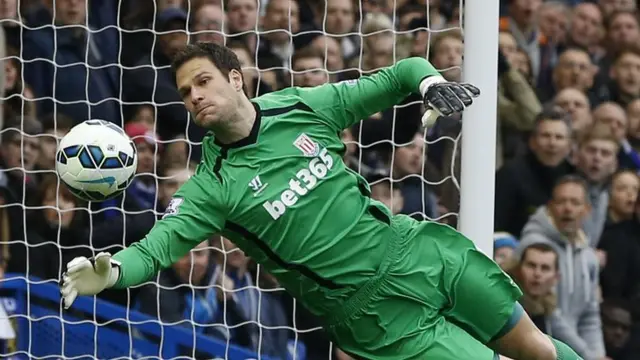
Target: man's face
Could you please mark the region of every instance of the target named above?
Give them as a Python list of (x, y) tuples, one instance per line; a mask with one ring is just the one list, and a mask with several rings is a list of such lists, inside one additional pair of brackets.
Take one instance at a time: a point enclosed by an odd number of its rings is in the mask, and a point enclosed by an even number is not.
[(621, 308), (612, 308), (603, 309), (602, 314), (602, 328), (604, 340), (607, 347), (616, 350), (621, 349), (629, 342), (630, 332), (633, 323), (631, 313)]
[(176, 72), (176, 81), (179, 93), (187, 109), (192, 115), (197, 125), (208, 129), (226, 122), (233, 116), (238, 106), (238, 99), (242, 94), (243, 83), (241, 73), (233, 69), (226, 77), (208, 58), (194, 58), (184, 63)]
[(86, 20), (86, 16), (87, 0), (54, 0), (55, 10), (55, 17), (56, 21), (63, 25), (85, 25)]
[(432, 61), (434, 66), (438, 69), (447, 80), (452, 81), (459, 81), (461, 78), (461, 69), (463, 52), (464, 48), (463, 43), (459, 38), (449, 36), (444, 38), (439, 42), (434, 54)]
[(164, 54), (169, 58), (173, 58), (174, 55), (187, 45), (188, 41), (188, 36), (185, 30), (186, 26), (185, 22), (179, 21), (172, 21), (167, 28), (158, 38)]
[(527, 53), (521, 50), (517, 50), (512, 56), (511, 61), (511, 66), (512, 66), (527, 78), (531, 78), (532, 74), (531, 71), (531, 67), (528, 55)]
[(404, 199), (400, 190), (396, 188), (392, 189), (390, 183), (386, 181), (382, 181), (371, 186), (371, 194), (372, 198), (381, 202), (391, 210), (393, 214), (398, 214), (402, 209), (404, 205)]
[(207, 246), (207, 241), (201, 243), (180, 259), (173, 265), (173, 269), (184, 283), (189, 284), (200, 285), (200, 283), (206, 274), (208, 266), (209, 266), (210, 252)]
[(522, 27), (533, 26), (537, 12), (542, 3), (542, 0), (514, 0), (509, 7), (509, 12), (510, 14), (516, 22), (518, 24)]
[(517, 43), (515, 39), (511, 33), (507, 32), (499, 32), (499, 48), (502, 53), (511, 63), (511, 59), (516, 52), (517, 54), (518, 47)]
[(550, 293), (557, 282), (559, 277), (556, 267), (557, 255), (551, 251), (542, 251), (538, 249), (530, 248), (524, 251), (520, 266), (520, 274), (522, 279), (523, 292), (528, 295), (534, 297), (544, 296)]
[(568, 19), (567, 12), (563, 10), (563, 8), (556, 6), (543, 6), (539, 8), (538, 17), (538, 25), (541, 32), (555, 44), (564, 43), (567, 35), (568, 25)]
[(137, 154), (138, 160), (136, 174), (151, 174), (155, 173), (155, 166), (158, 162), (159, 155), (156, 150), (155, 146), (145, 141), (141, 141), (136, 143)]
[(394, 37), (388, 33), (382, 33), (371, 36), (368, 40), (371, 40), (371, 46), (366, 50), (367, 66), (368, 70), (377, 70), (392, 65), (394, 61), (394, 48), (395, 44)]
[(611, 72), (611, 76), (614, 80), (619, 90), (624, 94), (636, 97), (640, 96), (640, 56), (630, 53), (626, 53), (618, 59), (612, 68)]
[(579, 46), (588, 47), (592, 46), (600, 41), (602, 30), (603, 20), (602, 15), (599, 9), (596, 5), (589, 3), (578, 4), (574, 9), (570, 32), (571, 40)]
[(509, 263), (509, 260), (511, 260), (514, 254), (514, 249), (508, 246), (504, 246), (495, 250), (493, 255), (495, 263), (497, 264), (502, 268)]
[(413, 174), (421, 174), (423, 167), (423, 157), (425, 149), (425, 142), (420, 134), (416, 134), (412, 142), (406, 145), (399, 147), (395, 150), (395, 155), (393, 161), (393, 178), (396, 179)]
[(571, 236), (575, 235), (582, 225), (583, 220), (589, 211), (589, 207), (587, 201), (585, 189), (581, 185), (574, 183), (565, 183), (555, 187), (548, 208), (553, 220), (555, 226), (562, 234)]
[(223, 260), (226, 264), (227, 269), (231, 270), (235, 270), (245, 268), (249, 261), (249, 257), (247, 257), (245, 253), (227, 238), (223, 238), (223, 246), (224, 254), (221, 254)]
[(572, 87), (582, 91), (586, 91), (592, 87), (595, 73), (594, 66), (586, 52), (578, 50), (566, 50), (560, 57), (553, 73), (553, 79), (555, 88), (559, 91), (569, 87)]
[(635, 45), (640, 39), (640, 30), (637, 19), (632, 14), (624, 13), (619, 13), (612, 21), (610, 26), (608, 35), (611, 42), (613, 44), (618, 48), (626, 46)]
[(5, 163), (6, 168), (22, 168), (29, 171), (34, 169), (40, 150), (40, 142), (39, 137), (24, 136), (24, 137), (17, 135), (12, 137), (10, 141), (4, 142), (0, 145), (0, 154)]
[(39, 169), (44, 170), (53, 170), (55, 167), (55, 156), (58, 146), (58, 140), (65, 136), (68, 130), (64, 129), (49, 129), (45, 131), (45, 136), (40, 137), (40, 147), (37, 162)]
[(607, 140), (594, 139), (580, 146), (578, 150), (577, 162), (577, 166), (590, 181), (597, 183), (602, 183), (611, 176), (616, 169), (617, 165), (617, 144)]
[(182, 185), (184, 185), (193, 173), (192, 171), (186, 169), (179, 169), (176, 168), (172, 169), (168, 169), (164, 177), (159, 181), (158, 192), (158, 199), (160, 204), (160, 208), (165, 208), (168, 206), (169, 202), (174, 195)]
[(212, 5), (204, 5), (194, 14), (193, 33), (195, 41), (210, 42), (222, 45), (224, 44), (224, 37), (223, 32), (225, 20), (225, 15), (220, 6)]
[(326, 16), (323, 14), (319, 15), (325, 19), (321, 19), (320, 23), (324, 22), (324, 28), (327, 33), (332, 34), (339, 34), (337, 35), (345, 34), (351, 31), (355, 24), (355, 16), (353, 7), (351, 1), (337, 0), (327, 0), (326, 5)]
[(628, 172), (624, 172), (615, 177), (611, 185), (609, 205), (613, 212), (625, 219), (628, 219), (632, 217), (640, 188), (640, 178), (635, 174)]
[(569, 153), (571, 143), (568, 129), (564, 122), (548, 120), (540, 123), (537, 130), (532, 136), (529, 143), (531, 149), (542, 164), (546, 166), (553, 167), (558, 166), (561, 162), (565, 160)]
[(228, 26), (231, 33), (239, 33), (254, 30), (256, 30), (258, 17), (257, 4), (256, 0), (230, 0), (227, 5), (227, 15), (229, 23)]
[(571, 115), (573, 131), (579, 132), (585, 129), (593, 123), (593, 120), (590, 109), (589, 101), (586, 95), (577, 89), (571, 88), (566, 88), (557, 94), (554, 100), (554, 104), (558, 106)]
[(614, 103), (604, 103), (596, 108), (593, 113), (594, 121), (610, 126), (614, 134), (619, 141), (621, 141), (626, 137), (627, 127), (627, 121), (626, 114), (620, 106)]
[(294, 85), (302, 87), (312, 87), (321, 85), (327, 83), (329, 79), (328, 72), (324, 70), (324, 64), (322, 59), (318, 57), (309, 57), (307, 58), (299, 58), (293, 65), (293, 69), (296, 73), (294, 75)]
[(636, 8), (635, 0), (599, 0), (598, 2), (599, 6), (603, 9), (604, 15), (606, 17), (611, 15), (617, 11), (634, 11)]
[(636, 99), (631, 102), (627, 107), (628, 132), (628, 135), (636, 138), (640, 138), (640, 99)]
[(290, 34), (295, 34), (299, 32), (299, 9), (297, 1), (293, 0), (270, 0), (267, 9), (267, 11), (263, 19), (265, 31), (270, 31), (264, 35), (277, 44), (282, 44), (287, 43), (290, 39)]
[(342, 51), (339, 43), (334, 37), (326, 36), (320, 36), (312, 41), (311, 46), (321, 51), (326, 56), (326, 60), (327, 70), (332, 71), (338, 71), (344, 69), (344, 61), (342, 55)]

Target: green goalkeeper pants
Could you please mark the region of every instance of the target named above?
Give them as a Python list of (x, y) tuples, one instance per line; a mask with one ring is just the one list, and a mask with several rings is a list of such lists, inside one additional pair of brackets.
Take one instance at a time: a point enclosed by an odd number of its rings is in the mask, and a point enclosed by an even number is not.
[(388, 257), (381, 270), (351, 297), (341, 310), (328, 319), (327, 331), (336, 344), (344, 351), (356, 357), (375, 359), (491, 360), (496, 358), (495, 352), (486, 346), (507, 324), (522, 293), (512, 280), (488, 257), (477, 249), (471, 241), (450, 227), (430, 222), (418, 222), (406, 216), (395, 216), (391, 221), (394, 235), (388, 245)]

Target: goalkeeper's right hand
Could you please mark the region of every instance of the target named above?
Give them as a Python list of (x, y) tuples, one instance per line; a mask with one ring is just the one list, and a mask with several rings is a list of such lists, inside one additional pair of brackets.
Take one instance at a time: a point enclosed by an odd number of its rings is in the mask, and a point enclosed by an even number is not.
[(95, 295), (114, 285), (118, 279), (120, 263), (112, 259), (110, 253), (102, 252), (93, 258), (77, 257), (70, 261), (67, 265), (67, 271), (62, 275), (61, 293), (64, 303), (65, 310), (69, 308), (75, 300), (78, 295)]

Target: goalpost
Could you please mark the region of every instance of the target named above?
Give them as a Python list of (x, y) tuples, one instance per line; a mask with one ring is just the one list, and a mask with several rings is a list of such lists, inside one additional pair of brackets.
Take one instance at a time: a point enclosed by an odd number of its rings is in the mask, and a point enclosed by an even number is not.
[[(172, 358), (260, 359), (269, 360), (269, 357), (257, 355), (253, 351), (233, 344), (228, 340), (217, 340), (195, 334), (188, 326), (186, 331), (175, 325), (152, 320), (131, 308), (121, 307), (93, 298), (79, 298), (70, 312), (62, 311), (59, 302), (58, 286), (38, 283), (14, 273), (18, 276), (0, 282), (0, 304), (8, 314), (8, 319), (17, 333), (17, 339), (7, 341), (10, 346), (0, 349), (2, 357), (14, 359), (66, 357), (72, 359), (131, 358), (163, 359)], [(453, 179), (461, 194), (458, 228), (476, 243), (483, 252), (491, 257), (493, 248), (494, 189), (497, 103), (497, 68), (499, 0), (465, 0), (461, 12), (461, 21), (464, 38), (463, 80), (479, 87), (483, 93), (463, 115), (462, 134), (458, 139), (448, 139), (460, 143), (457, 148), (461, 153), (461, 179)], [(304, 328), (294, 320), (293, 327), (286, 327), (293, 335), (287, 344), (291, 355), (288, 359), (305, 360), (309, 351), (299, 339), (302, 335), (319, 334), (320, 327)], [(0, 347), (3, 343), (3, 327), (6, 319), (0, 310)], [(261, 294), (284, 290), (262, 288), (258, 285), (250, 285)], [(258, 322), (257, 325), (263, 332), (274, 328)], [(25, 210), (38, 210), (43, 207), (30, 207), (23, 203), (21, 207)], [(334, 349), (330, 344), (326, 358), (335, 359), (331, 353)], [(401, 126), (402, 120), (394, 116), (394, 126)], [(426, 185), (438, 185), (429, 182), (422, 176), (421, 181)], [(225, 323), (219, 325), (228, 330), (235, 328)], [(0, 212), (10, 207), (0, 202)], [(426, 0), (425, 15), (429, 13), (429, 0)], [(446, 173), (443, 182), (456, 175)], [(299, 307), (294, 301), (293, 318)], [(362, 40), (365, 36), (356, 29), (356, 33)], [(156, 12), (158, 3), (166, 0), (154, 0)], [(189, 324), (196, 326), (193, 314)], [(394, 15), (395, 26), (400, 20)], [(443, 32), (454, 29), (450, 28), (436, 31)], [(63, 245), (56, 244), (61, 252)], [(437, 32), (429, 29), (431, 36)], [(364, 1), (359, 0), (361, 10)], [(0, 178), (4, 175), (0, 168)]]

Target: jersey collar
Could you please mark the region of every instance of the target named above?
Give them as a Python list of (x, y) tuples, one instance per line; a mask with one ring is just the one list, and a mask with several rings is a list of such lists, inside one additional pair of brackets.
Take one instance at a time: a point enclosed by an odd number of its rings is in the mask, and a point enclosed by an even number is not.
[(214, 143), (222, 149), (227, 149), (238, 148), (254, 144), (257, 142), (260, 128), (262, 115), (261, 114), (261, 110), (258, 104), (252, 101), (252, 103), (256, 111), (256, 115), (255, 120), (249, 135), (232, 143), (226, 144), (222, 143), (216, 138), (214, 138)]

